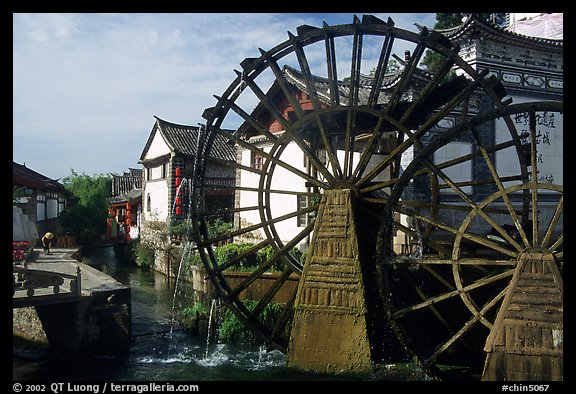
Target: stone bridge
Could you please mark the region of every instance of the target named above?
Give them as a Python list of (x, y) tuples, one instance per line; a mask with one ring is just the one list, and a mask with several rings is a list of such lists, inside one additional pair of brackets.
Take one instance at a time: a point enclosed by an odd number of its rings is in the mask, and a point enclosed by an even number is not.
[(13, 266), (13, 335), (23, 339), (49, 345), (51, 349), (61, 352), (114, 356), (124, 355), (129, 349), (131, 338), (131, 313), (130, 288), (121, 284), (109, 276), (80, 261), (80, 248), (53, 248), (51, 255), (44, 255), (42, 248), (35, 248), (24, 264)]

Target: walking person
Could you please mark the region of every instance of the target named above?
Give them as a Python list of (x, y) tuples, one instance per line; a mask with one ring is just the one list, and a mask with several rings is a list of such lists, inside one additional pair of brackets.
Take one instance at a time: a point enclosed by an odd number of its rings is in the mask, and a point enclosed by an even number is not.
[(54, 237), (54, 234), (51, 232), (46, 232), (42, 238), (42, 244), (46, 255), (50, 255), (51, 248), (51, 244)]

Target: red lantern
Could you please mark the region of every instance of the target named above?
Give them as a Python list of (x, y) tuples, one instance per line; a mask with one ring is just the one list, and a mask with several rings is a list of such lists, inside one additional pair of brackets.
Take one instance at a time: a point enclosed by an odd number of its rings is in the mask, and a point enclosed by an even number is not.
[(175, 175), (178, 177), (182, 176), (181, 175), (181, 168), (177, 167), (175, 170)]
[(181, 197), (176, 197), (175, 200), (175, 204), (178, 206), (182, 205), (181, 204)]
[(181, 178), (177, 177), (176, 176), (175, 181), (176, 186), (180, 186), (181, 182)]
[(129, 218), (130, 218), (131, 215), (131, 211), (128, 210), (126, 213), (126, 217)]
[(128, 217), (125, 222), (126, 222), (126, 225), (130, 226), (131, 222), (131, 219)]
[(180, 206), (177, 206), (176, 209), (176, 215), (180, 215), (182, 214), (182, 210)]

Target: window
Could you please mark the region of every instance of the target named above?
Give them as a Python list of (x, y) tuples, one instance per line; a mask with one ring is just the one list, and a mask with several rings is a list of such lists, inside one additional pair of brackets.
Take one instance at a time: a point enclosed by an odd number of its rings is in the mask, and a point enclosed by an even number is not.
[(259, 155), (252, 151), (251, 152), (251, 167), (258, 170), (262, 170), (263, 166), (263, 157)]
[[(297, 210), (300, 210), (308, 207), (309, 203), (309, 197), (306, 195), (301, 195), (297, 196)], [(307, 212), (302, 214), (297, 215), (297, 226), (300, 227), (305, 227), (308, 223), (308, 216)]]

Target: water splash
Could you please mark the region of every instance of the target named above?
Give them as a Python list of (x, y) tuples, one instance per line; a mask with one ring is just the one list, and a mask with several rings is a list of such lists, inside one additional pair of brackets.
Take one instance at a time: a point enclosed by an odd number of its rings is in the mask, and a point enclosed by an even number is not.
[(423, 256), (423, 252), (424, 248), (423, 243), (423, 239), (419, 220), (416, 218), (414, 218), (414, 226), (417, 233), (418, 238), (418, 242), (411, 256), (411, 258), (415, 259), (416, 260), (422, 260)]
[(208, 357), (210, 345), (211, 341), (217, 339), (217, 335), (215, 334), (216, 330), (213, 326), (215, 319), (216, 321), (218, 307), (219, 299), (213, 297), (211, 304), (209, 314), (208, 322), (208, 326), (206, 338), (206, 348), (205, 357)]

